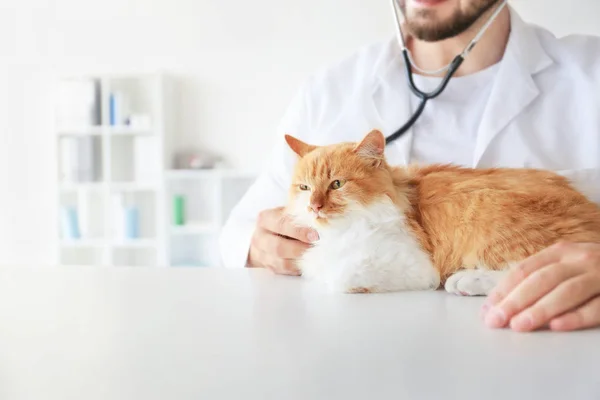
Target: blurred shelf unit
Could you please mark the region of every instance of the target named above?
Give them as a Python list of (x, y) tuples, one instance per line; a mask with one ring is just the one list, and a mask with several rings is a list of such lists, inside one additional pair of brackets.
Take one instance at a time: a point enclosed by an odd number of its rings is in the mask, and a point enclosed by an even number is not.
[(59, 264), (104, 265), (160, 265), (166, 258), (163, 244), (164, 220), (164, 172), (166, 168), (169, 143), (165, 141), (172, 115), (168, 108), (172, 91), (169, 79), (161, 74), (104, 75), (63, 78), (58, 82), (55, 132), (58, 143), (58, 207), (59, 225), (57, 253)]
[(139, 266), (220, 266), (217, 243), (219, 232), (228, 214), (255, 178), (255, 174), (223, 169), (203, 169), (175, 170), (175, 117), (172, 109), (174, 88), (170, 79), (162, 74), (141, 75), (107, 75), (66, 78), (59, 80), (56, 115), (58, 223), (56, 261), (60, 265)]

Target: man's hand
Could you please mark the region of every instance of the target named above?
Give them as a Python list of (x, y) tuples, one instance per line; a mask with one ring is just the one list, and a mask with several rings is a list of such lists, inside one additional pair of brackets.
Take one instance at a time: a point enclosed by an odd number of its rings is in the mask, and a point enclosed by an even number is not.
[(509, 326), (515, 331), (530, 331), (546, 327), (558, 331), (569, 331), (600, 326), (600, 244), (574, 243), (560, 243), (546, 249), (524, 261), (512, 270), (508, 275), (490, 294), (482, 310), (486, 325), (493, 328), (500, 328)]
[(248, 260), (248, 264), (252, 267), (268, 268), (277, 274), (292, 275), (301, 275), (294, 261), (314, 242), (318, 240), (318, 234), (312, 229), (295, 226), (283, 212), (283, 208), (276, 208), (261, 212), (258, 219), (257, 226), (252, 238)]

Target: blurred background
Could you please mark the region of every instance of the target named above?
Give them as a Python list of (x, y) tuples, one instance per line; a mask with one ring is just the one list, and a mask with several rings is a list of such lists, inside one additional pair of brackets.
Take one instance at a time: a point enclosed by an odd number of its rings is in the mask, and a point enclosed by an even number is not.
[[(395, 35), (388, 0), (223, 1), (207, 0), (0, 0), (0, 265), (42, 265), (65, 264), (115, 265), (209, 266), (218, 264), (216, 237), (230, 210), (263, 166), (264, 153), (270, 151), (279, 119), (301, 81), (319, 68), (348, 55), (360, 47)], [(547, 27), (559, 36), (575, 33), (600, 34), (600, 2), (593, 0), (552, 1), (544, 0), (514, 0), (510, 3), (526, 20)]]

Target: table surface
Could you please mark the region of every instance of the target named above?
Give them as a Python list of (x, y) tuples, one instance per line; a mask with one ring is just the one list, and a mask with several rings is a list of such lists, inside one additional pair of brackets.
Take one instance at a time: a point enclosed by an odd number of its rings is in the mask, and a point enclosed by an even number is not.
[(446, 399), (600, 399), (600, 330), (571, 333), (541, 332), (526, 334), (484, 328), (478, 316), (482, 298), (462, 298), (439, 291), (367, 295), (343, 295), (327, 293), (300, 278), (275, 276), (263, 270), (116, 268), (68, 267), (60, 268), (0, 268), (0, 400), (29, 399), (111, 399), (143, 400), (158, 399)]

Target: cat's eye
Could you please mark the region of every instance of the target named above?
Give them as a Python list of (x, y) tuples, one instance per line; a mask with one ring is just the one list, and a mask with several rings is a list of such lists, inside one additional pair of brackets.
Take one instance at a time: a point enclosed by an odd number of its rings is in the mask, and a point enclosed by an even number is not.
[(303, 191), (307, 191), (311, 189), (307, 186), (309, 185), (301, 184), (297, 186), (299, 187), (299, 189)]
[(340, 180), (336, 180), (332, 182), (330, 186), (331, 188), (331, 189), (335, 190), (340, 189), (343, 185), (344, 187), (345, 181)]

